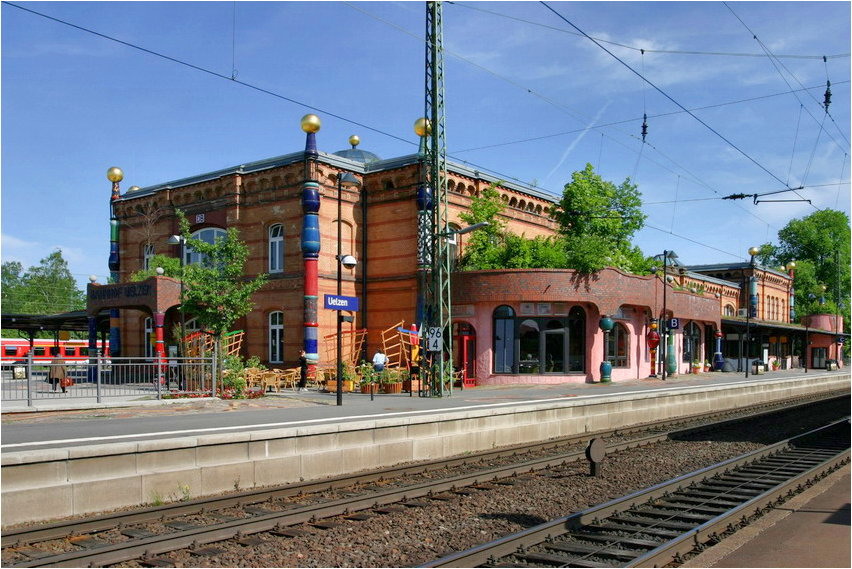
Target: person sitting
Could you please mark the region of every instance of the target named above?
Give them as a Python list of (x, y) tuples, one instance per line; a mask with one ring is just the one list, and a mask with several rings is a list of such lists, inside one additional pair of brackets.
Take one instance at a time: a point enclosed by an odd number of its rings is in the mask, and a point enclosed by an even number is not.
[(373, 357), (372, 361), (374, 368), (377, 372), (382, 372), (384, 369), (387, 362), (387, 356), (379, 348)]

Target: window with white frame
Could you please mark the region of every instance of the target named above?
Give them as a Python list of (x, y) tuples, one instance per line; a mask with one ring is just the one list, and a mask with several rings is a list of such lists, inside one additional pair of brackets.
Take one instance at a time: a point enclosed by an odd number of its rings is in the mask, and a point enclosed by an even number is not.
[(268, 233), (268, 273), (275, 273), (283, 272), (284, 268), (284, 234), (283, 225), (279, 224), (275, 224), (270, 227)]
[(269, 337), (269, 363), (282, 363), (284, 350), (284, 335), (283, 312), (277, 311), (269, 314), (268, 339)]
[[(217, 240), (222, 239), (226, 236), (226, 231), (219, 228), (204, 228), (192, 234), (191, 237), (205, 242), (213, 245)], [(191, 247), (186, 247), (185, 256), (185, 263), (188, 265), (201, 263), (204, 259), (204, 255), (193, 251)]]

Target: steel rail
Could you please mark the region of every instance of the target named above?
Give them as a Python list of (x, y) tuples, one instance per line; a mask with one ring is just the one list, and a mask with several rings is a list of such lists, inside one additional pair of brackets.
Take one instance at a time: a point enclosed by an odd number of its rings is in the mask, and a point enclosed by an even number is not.
[[(565, 517), (559, 518), (473, 548), (444, 557), (422, 565), (420, 567), (466, 567), (497, 566), (502, 558), (529, 550), (547, 541), (618, 514), (636, 508), (637, 504), (646, 504), (665, 497), (688, 486), (726, 473), (740, 466), (750, 464), (767, 457), (773, 457), (796, 441), (842, 424), (849, 425), (848, 418), (830, 425), (681, 476), (668, 481)], [(758, 511), (784, 498), (794, 487), (825, 475), (851, 459), (847, 440), (846, 449), (836, 455), (772, 488), (712, 519), (685, 532), (625, 564), (610, 566), (639, 567), (663, 566), (679, 560), (688, 553), (703, 547), (703, 540), (714, 540), (721, 530), (729, 528), (732, 519), (754, 510)], [(608, 545), (618, 544), (619, 539), (613, 536)], [(642, 534), (641, 528), (637, 526), (634, 533)]]
[[(792, 398), (784, 401), (752, 407), (745, 413), (741, 410), (716, 411), (622, 428), (591, 432), (533, 443), (524, 443), (467, 455), (396, 466), (359, 474), (348, 474), (312, 481), (290, 484), (280, 487), (248, 490), (223, 496), (207, 497), (121, 512), (103, 514), (84, 519), (72, 519), (31, 526), (4, 529), (0, 541), (2, 548), (106, 530), (121, 524), (126, 526), (166, 518), (190, 515), (205, 511), (217, 510), (264, 502), (273, 499), (345, 488), (356, 484), (409, 476), (445, 468), (545, 451), (563, 446), (586, 442), (593, 438), (628, 435), (653, 430), (672, 429), (688, 433), (751, 419), (770, 413), (793, 409), (845, 396), (832, 393)], [(731, 415), (736, 417), (704, 425), (682, 428), (685, 424), (716, 419)]]
[[(132, 540), (123, 544), (104, 545), (95, 550), (78, 550), (47, 557), (40, 557), (8, 566), (56, 566), (105, 565), (232, 538), (350, 513), (409, 500), (502, 478), (506, 478), (582, 459), (585, 452), (579, 450), (456, 476), (433, 482), (411, 485), (298, 507), (228, 522)], [(531, 448), (549, 450), (602, 434), (596, 433), (530, 445), (520, 445), (486, 453), (385, 470), (356, 477), (346, 476), (298, 485), (273, 491), (249, 492), (214, 500), (200, 500), (195, 503), (177, 503), (165, 508), (150, 508), (142, 512), (104, 516), (89, 522), (71, 521), (48, 528), (41, 528), (30, 534), (21, 531), (3, 535), (4, 541), (18, 545), (135, 524), (240, 505), (255, 504), (284, 495), (304, 494), (307, 490), (324, 491), (411, 473), (419, 473), (444, 467), (450, 462), (455, 465), (478, 462), (485, 457), (515, 457)], [(671, 436), (672, 432), (659, 432), (609, 446), (609, 453), (661, 441)], [(725, 424), (758, 416), (764, 412), (720, 422)], [(715, 425), (703, 425), (675, 431), (692, 431), (711, 428)], [(658, 423), (632, 429), (637, 431), (661, 427)], [(679, 419), (662, 423), (680, 425), (688, 421)], [(696, 420), (704, 420), (708, 416), (718, 417), (720, 413), (709, 413)], [(623, 429), (608, 432), (622, 434)]]

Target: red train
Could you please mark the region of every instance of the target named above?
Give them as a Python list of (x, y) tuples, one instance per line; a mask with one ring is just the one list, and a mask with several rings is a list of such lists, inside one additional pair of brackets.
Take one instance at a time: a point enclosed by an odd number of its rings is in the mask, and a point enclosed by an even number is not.
[[(33, 360), (41, 362), (53, 360), (52, 347), (59, 346), (59, 356), (71, 362), (85, 362), (89, 354), (88, 340), (71, 339), (55, 341), (51, 339), (34, 339), (33, 344)], [(17, 338), (0, 338), (0, 356), (4, 362), (26, 360), (30, 349), (29, 339)], [(103, 356), (109, 356), (109, 341), (103, 342), (98, 340), (97, 345)]]

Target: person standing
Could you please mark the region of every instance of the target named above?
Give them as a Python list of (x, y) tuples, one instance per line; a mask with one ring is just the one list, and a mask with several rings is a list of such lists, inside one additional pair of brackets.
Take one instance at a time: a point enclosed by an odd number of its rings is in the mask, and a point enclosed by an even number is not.
[(59, 357), (59, 349), (55, 347), (51, 349), (51, 353), (54, 357), (50, 363), (50, 368), (48, 374), (48, 380), (52, 387), (52, 391), (56, 391), (57, 386), (61, 386), (62, 393), (66, 393), (66, 383), (67, 372), (64, 360)]
[(300, 376), (300, 380), (298, 386), (298, 391), (302, 391), (306, 388), (308, 376), (308, 365), (306, 356), (306, 352), (304, 350), (300, 350), (299, 356)]
[(381, 372), (384, 370), (387, 359), (386, 355), (379, 348), (373, 357), (372, 361), (374, 368), (377, 372)]

